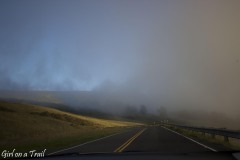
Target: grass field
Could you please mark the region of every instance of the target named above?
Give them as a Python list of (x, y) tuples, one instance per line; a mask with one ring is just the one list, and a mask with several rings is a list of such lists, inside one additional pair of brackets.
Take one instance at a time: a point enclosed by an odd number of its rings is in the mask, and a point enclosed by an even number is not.
[(127, 128), (136, 126), (141, 124), (137, 123), (120, 121), (111, 120), (107, 120), (84, 116), (74, 114), (65, 112), (59, 110), (41, 106), (0, 101), (0, 150), (10, 149), (14, 148), (23, 151), (33, 149), (43, 149), (47, 148), (49, 152), (60, 148), (82, 143), (91, 140), (105, 136), (111, 134), (122, 131)]
[(204, 135), (200, 132), (193, 131), (186, 129), (170, 126), (166, 125), (165, 127), (167, 127), (180, 133), (187, 136), (187, 137), (191, 137), (197, 139), (198, 139), (209, 142), (211, 143), (225, 146), (225, 147), (230, 149), (239, 151), (240, 149), (240, 140), (238, 139), (233, 138), (229, 138), (229, 140), (228, 142), (224, 141), (224, 137), (222, 136), (215, 135), (214, 137), (210, 134), (205, 133)]

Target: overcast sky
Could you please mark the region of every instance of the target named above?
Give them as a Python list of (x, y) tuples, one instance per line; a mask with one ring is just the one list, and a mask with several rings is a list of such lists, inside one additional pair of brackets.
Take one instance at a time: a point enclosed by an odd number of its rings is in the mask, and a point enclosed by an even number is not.
[(240, 0), (129, 0), (10, 0), (0, 0), (0, 89), (41, 90), (90, 90), (114, 86), (132, 95), (141, 95), (156, 105), (207, 107), (224, 111), (228, 108), (240, 112)]

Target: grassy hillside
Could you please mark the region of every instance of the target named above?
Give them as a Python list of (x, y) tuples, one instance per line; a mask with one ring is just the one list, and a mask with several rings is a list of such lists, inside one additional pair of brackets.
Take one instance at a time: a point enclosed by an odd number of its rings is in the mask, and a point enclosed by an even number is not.
[(24, 100), (38, 102), (45, 102), (59, 104), (63, 102), (57, 97), (56, 98), (55, 92), (51, 91), (5, 91), (1, 90), (0, 93), (0, 98), (3, 99), (9, 99), (20, 100)]
[[(93, 116), (97, 116), (101, 117), (104, 111), (105, 114), (114, 113), (122, 111), (122, 107), (118, 107), (118, 103), (106, 103), (106, 97), (102, 94), (91, 91), (48, 91), (18, 90), (12, 91), (14, 90), (0, 90), (0, 100), (5, 100), (17, 102), (21, 102), (31, 103), (31, 104), (47, 106), (53, 108), (57, 108), (66, 111), (68, 111), (76, 113), (83, 113), (87, 115)], [(70, 106), (68, 107), (66, 109), (66, 106)], [(114, 108), (111, 106), (115, 106)]]
[(0, 101), (0, 149), (10, 149), (15, 148), (19, 150), (38, 149), (46, 148), (52, 150), (65, 146), (77, 144), (90, 140), (111, 134), (118, 132), (127, 127), (135, 126), (140, 124), (129, 122), (99, 119), (90, 117), (73, 114), (50, 108), (41, 106)]

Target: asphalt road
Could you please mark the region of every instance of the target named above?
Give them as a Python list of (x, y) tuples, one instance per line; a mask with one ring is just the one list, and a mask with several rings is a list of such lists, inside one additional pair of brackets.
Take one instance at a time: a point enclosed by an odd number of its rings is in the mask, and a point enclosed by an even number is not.
[(98, 153), (131, 152), (137, 153), (148, 152), (154, 152), (168, 154), (178, 154), (191, 153), (212, 152), (216, 152), (217, 149), (205, 144), (189, 139), (170, 130), (159, 126), (150, 126), (148, 127), (141, 127), (133, 129), (129, 131), (118, 134), (113, 135), (100, 139), (90, 142), (69, 148), (64, 149), (50, 154), (51, 155), (55, 155), (73, 153)]

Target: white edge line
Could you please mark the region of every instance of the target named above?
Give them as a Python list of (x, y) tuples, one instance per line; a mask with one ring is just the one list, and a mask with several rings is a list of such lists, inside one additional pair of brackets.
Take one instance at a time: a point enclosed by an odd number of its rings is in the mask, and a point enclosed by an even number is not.
[(64, 151), (78, 147), (80, 147), (87, 144), (101, 140), (106, 138), (114, 136), (125, 132), (119, 132), (121, 133), (117, 133), (110, 135), (97, 139), (83, 143), (82, 144), (71, 147), (57, 151), (53, 152), (47, 155), (51, 155)]
[(163, 128), (168, 130), (181, 136), (196, 143), (214, 152), (216, 152), (218, 151), (214, 149), (199, 142), (195, 140), (193, 140), (193, 139), (183, 135), (177, 132), (163, 126), (160, 126)]

